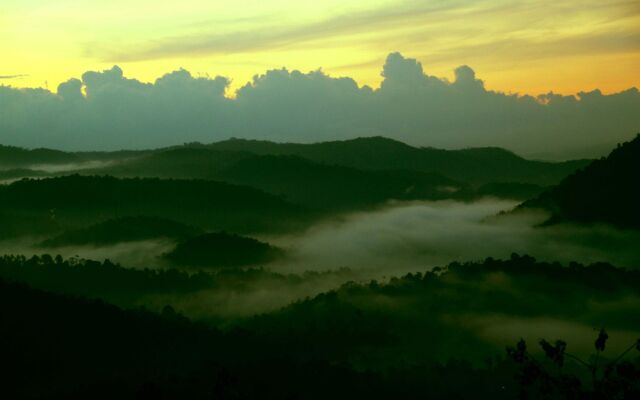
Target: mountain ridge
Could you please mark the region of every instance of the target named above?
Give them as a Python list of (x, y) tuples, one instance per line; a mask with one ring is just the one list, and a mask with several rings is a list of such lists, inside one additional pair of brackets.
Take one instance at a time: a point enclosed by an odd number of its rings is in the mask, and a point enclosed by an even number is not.
[(564, 222), (591, 223), (605, 223), (624, 228), (640, 229), (640, 189), (638, 185), (638, 174), (640, 170), (640, 133), (633, 140), (618, 145), (609, 155), (598, 160), (568, 176), (557, 185), (545, 191), (536, 198), (526, 201), (519, 206), (516, 210), (535, 209), (543, 209), (551, 213), (551, 217), (545, 224), (552, 224)]

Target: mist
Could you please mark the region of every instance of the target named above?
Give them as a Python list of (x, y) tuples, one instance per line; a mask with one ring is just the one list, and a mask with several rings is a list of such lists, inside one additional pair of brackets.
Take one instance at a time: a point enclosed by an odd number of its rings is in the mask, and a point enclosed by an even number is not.
[(175, 247), (175, 242), (168, 239), (160, 240), (150, 240), (120, 243), (102, 246), (93, 245), (79, 246), (65, 246), (52, 248), (39, 246), (44, 237), (28, 237), (19, 239), (0, 241), (0, 254), (23, 254), (28, 256), (35, 254), (47, 254), (60, 255), (64, 258), (74, 258), (92, 260), (108, 260), (130, 268), (141, 269), (148, 268), (152, 269), (165, 267), (159, 256)]
[(58, 164), (37, 164), (23, 165), (22, 168), (0, 168), (0, 185), (8, 185), (25, 178), (34, 179), (42, 179), (50, 176), (61, 175), (68, 173), (78, 173), (86, 170), (104, 168), (118, 163), (114, 160), (103, 161), (105, 160), (89, 160), (81, 162)]
[(107, 167), (116, 163), (115, 161), (89, 160), (83, 162), (63, 164), (36, 164), (29, 166), (29, 168), (37, 171), (41, 171), (47, 173), (54, 174), (67, 172), (74, 171), (80, 171), (88, 169), (101, 168)]
[(638, 267), (640, 260), (635, 244), (640, 243), (640, 233), (620, 230), (607, 226), (587, 226), (563, 225), (544, 227), (538, 226), (548, 218), (543, 212), (533, 212), (498, 216), (499, 212), (512, 210), (517, 202), (486, 199), (478, 202), (466, 203), (453, 201), (393, 203), (377, 211), (352, 214), (314, 226), (303, 235), (270, 239), (276, 244), (290, 249), (288, 260), (273, 267), (277, 270), (297, 271), (300, 266), (319, 270), (346, 267), (368, 273), (376, 277), (397, 275), (409, 272), (423, 271), (455, 261), (481, 260), (488, 257), (508, 258), (511, 253), (529, 254), (541, 260), (551, 261), (588, 263), (606, 261), (620, 267)]
[[(635, 244), (640, 243), (640, 233), (620, 230), (606, 226), (583, 226), (563, 225), (548, 227), (538, 226), (547, 218), (547, 214), (531, 212), (508, 215), (497, 215), (516, 206), (517, 202), (491, 199), (474, 202), (439, 201), (433, 202), (392, 202), (374, 211), (351, 213), (319, 222), (301, 234), (258, 237), (285, 250), (285, 258), (270, 263), (250, 266), (264, 269), (267, 273), (248, 282), (177, 296), (159, 296), (145, 299), (141, 304), (160, 308), (169, 303), (187, 315), (198, 318), (236, 318), (275, 310), (298, 300), (340, 287), (346, 281), (365, 283), (373, 279), (384, 281), (394, 276), (425, 271), (457, 261), (461, 262), (494, 258), (509, 258), (511, 253), (529, 254), (540, 260), (589, 263), (605, 261), (619, 267), (638, 268), (640, 260)], [(64, 257), (99, 260), (108, 259), (129, 268), (169, 268), (160, 256), (175, 247), (175, 240), (150, 240), (103, 246), (71, 246), (55, 248), (45, 248), (38, 245), (42, 237), (0, 242), (0, 252), (7, 254), (60, 254)]]

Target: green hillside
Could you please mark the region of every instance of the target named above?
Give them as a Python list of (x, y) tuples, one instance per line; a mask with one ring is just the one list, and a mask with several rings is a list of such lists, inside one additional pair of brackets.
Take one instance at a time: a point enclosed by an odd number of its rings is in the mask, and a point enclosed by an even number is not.
[(174, 265), (182, 267), (209, 267), (213, 268), (236, 267), (268, 263), (283, 255), (282, 251), (264, 242), (251, 238), (223, 232), (215, 232), (187, 238), (179, 242), (173, 250), (164, 255), (164, 258)]
[(624, 143), (610, 153), (608, 157), (595, 161), (583, 169), (569, 176), (558, 185), (544, 192), (538, 197), (523, 203), (519, 208), (523, 209), (532, 208), (541, 208), (550, 212), (552, 216), (548, 223), (568, 222), (589, 223), (606, 223), (625, 228), (640, 229), (640, 155), (640, 134), (631, 141)]
[(53, 247), (83, 245), (104, 245), (122, 242), (145, 240), (162, 238), (181, 239), (201, 233), (201, 229), (190, 226), (166, 219), (155, 217), (137, 217), (133, 216), (112, 219), (84, 228), (67, 231), (53, 238), (44, 241), (42, 245), (46, 247)]
[(437, 173), (454, 179), (477, 184), (493, 182), (514, 182), (547, 185), (555, 184), (567, 175), (589, 162), (584, 160), (557, 163), (526, 160), (506, 150), (498, 148), (478, 148), (459, 150), (447, 150), (431, 148), (417, 148), (385, 137), (372, 137), (349, 140), (308, 144), (276, 143), (264, 141), (233, 139), (211, 144), (211, 148), (220, 150), (252, 152), (258, 154), (283, 155), (296, 155), (317, 162), (363, 169), (381, 170), (398, 169)]
[(298, 227), (314, 215), (302, 208), (256, 189), (213, 181), (197, 180), (125, 179), (103, 176), (83, 176), (74, 175), (38, 180), (22, 180), (7, 186), (0, 186), (0, 209), (19, 225), (19, 220), (25, 220), (21, 234), (29, 234), (37, 228), (30, 224), (38, 220), (38, 226), (55, 225), (65, 229), (77, 229), (115, 218), (136, 216), (164, 218), (205, 229), (226, 230), (237, 232), (279, 231)]

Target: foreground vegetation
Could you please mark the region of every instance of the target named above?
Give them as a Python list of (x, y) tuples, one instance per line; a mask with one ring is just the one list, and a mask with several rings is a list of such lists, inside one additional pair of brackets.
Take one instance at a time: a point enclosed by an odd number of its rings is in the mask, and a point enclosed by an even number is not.
[[(386, 282), (348, 283), (337, 289), (259, 316), (222, 321), (187, 319), (179, 308), (166, 304), (154, 313), (140, 308), (150, 296), (227, 289), (235, 282), (238, 293), (249, 288), (248, 282), (276, 276), (284, 287), (314, 276), (285, 276), (258, 270), (230, 270), (213, 273), (126, 269), (108, 262), (69, 260), (47, 256), (28, 258), (12, 256), (0, 258), (0, 310), (3, 359), (11, 366), (4, 392), (12, 396), (59, 398), (175, 398), (281, 398), (285, 396), (307, 399), (360, 397), (363, 393), (372, 398), (442, 398), (478, 396), (485, 398), (514, 398), (524, 393), (547, 393), (554, 398), (569, 392), (579, 397), (597, 393), (581, 366), (567, 357), (561, 376), (552, 367), (557, 360), (531, 362), (545, 353), (525, 353), (522, 343), (505, 353), (502, 345), (477, 334), (478, 325), (465, 327), (458, 318), (469, 321), (488, 315), (557, 318), (597, 326), (640, 332), (637, 321), (630, 317), (640, 297), (640, 273), (602, 264), (564, 266), (514, 254), (509, 260), (488, 259), (480, 263), (457, 263), (422, 274), (409, 274)], [(640, 371), (635, 354), (627, 353), (608, 374), (606, 386), (626, 397), (639, 391), (634, 379)], [(600, 365), (614, 361), (617, 355), (599, 348)], [(559, 343), (542, 346), (547, 355), (567, 348)], [(125, 306), (126, 311), (99, 299)], [(519, 337), (512, 337), (508, 341), (515, 344)]]

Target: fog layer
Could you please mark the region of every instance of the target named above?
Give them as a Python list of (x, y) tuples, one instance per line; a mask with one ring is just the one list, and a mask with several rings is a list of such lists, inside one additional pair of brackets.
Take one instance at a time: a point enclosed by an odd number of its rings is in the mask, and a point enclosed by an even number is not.
[(589, 263), (599, 261), (607, 261), (621, 267), (640, 267), (640, 254), (634, 244), (640, 243), (640, 234), (636, 232), (627, 232), (604, 226), (581, 226), (565, 225), (550, 227), (537, 227), (547, 216), (541, 213), (532, 213), (513, 216), (497, 216), (498, 212), (512, 209), (517, 203), (497, 200), (485, 200), (480, 202), (466, 203), (447, 201), (437, 202), (397, 203), (375, 212), (353, 214), (337, 220), (317, 225), (301, 236), (276, 239), (274, 243), (291, 248), (289, 261), (277, 267), (293, 271), (302, 266), (307, 269), (328, 269), (340, 267), (374, 271), (374, 275), (386, 274), (387, 276), (425, 270), (437, 265), (443, 266), (453, 261), (482, 260), (487, 257), (508, 258), (511, 253), (529, 254), (541, 260), (567, 262), (574, 261)]
[[(317, 224), (304, 233), (293, 236), (273, 236), (260, 238), (285, 249), (287, 255), (284, 260), (265, 265), (257, 265), (275, 273), (258, 274), (252, 280), (186, 294), (162, 295), (144, 299), (141, 304), (160, 309), (164, 304), (171, 304), (189, 316), (207, 319), (237, 317), (275, 310), (297, 300), (336, 288), (347, 281), (366, 282), (372, 279), (383, 280), (410, 272), (421, 272), (456, 261), (482, 260), (488, 257), (507, 258), (514, 252), (532, 255), (540, 260), (590, 263), (605, 260), (621, 267), (639, 268), (640, 256), (636, 244), (640, 242), (640, 233), (620, 231), (606, 226), (574, 226), (536, 227), (547, 215), (533, 213), (510, 216), (496, 216), (501, 211), (513, 209), (515, 202), (488, 199), (471, 203), (449, 201), (429, 202), (392, 203), (376, 211), (350, 214)], [(134, 242), (100, 247), (91, 246), (52, 248), (38, 248), (41, 237), (25, 242), (8, 241), (0, 242), (0, 253), (25, 255), (48, 253), (98, 260), (109, 259), (130, 268), (165, 268), (159, 256), (176, 245), (170, 240)], [(472, 329), (494, 340), (500, 341), (491, 325), (479, 319)], [(322, 274), (309, 274), (309, 271), (328, 271)]]

